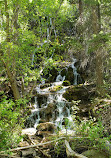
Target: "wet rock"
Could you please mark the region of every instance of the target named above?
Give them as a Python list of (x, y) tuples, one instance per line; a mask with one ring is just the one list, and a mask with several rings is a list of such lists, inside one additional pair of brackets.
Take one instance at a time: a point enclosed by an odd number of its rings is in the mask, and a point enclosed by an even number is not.
[(41, 135), (47, 135), (48, 134), (49, 136), (49, 132), (51, 134), (53, 134), (55, 130), (56, 129), (54, 124), (50, 122), (44, 122), (46, 123), (41, 123), (37, 126), (36, 130), (37, 128), (37, 133), (35, 134), (39, 135), (43, 134)]
[(36, 120), (38, 117), (38, 111), (33, 112), (27, 119), (26, 118), (25, 125), (26, 128), (31, 128), (32, 127), (33, 128), (36, 122)]
[(71, 67), (69, 67), (67, 71), (66, 78), (65, 79), (69, 81), (73, 86), (74, 83), (74, 77), (73, 68)]
[(64, 83), (62, 85), (64, 86), (68, 86), (72, 84), (67, 80), (66, 80), (62, 82)]
[(63, 87), (61, 85), (57, 85), (57, 86), (52, 87), (54, 88), (49, 89), (51, 93), (52, 92), (55, 92), (61, 90)]
[(46, 88), (51, 86), (51, 83), (46, 83), (40, 86), (41, 89)]
[(38, 93), (37, 98), (38, 106), (41, 107), (41, 105), (45, 104), (47, 101), (47, 99), (48, 95), (47, 97), (48, 94), (41, 95), (39, 94)]
[(49, 103), (45, 111), (46, 114), (52, 114), (53, 110), (55, 110), (55, 104), (53, 103)]
[(67, 69), (65, 67), (61, 72), (61, 76), (66, 76), (67, 72)]

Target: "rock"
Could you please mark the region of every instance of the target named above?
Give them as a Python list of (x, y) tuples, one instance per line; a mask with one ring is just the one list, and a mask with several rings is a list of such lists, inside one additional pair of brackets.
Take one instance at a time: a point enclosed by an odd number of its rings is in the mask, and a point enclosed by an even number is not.
[(64, 80), (66, 81), (63, 81), (63, 86), (68, 86), (72, 84), (67, 80)]
[(26, 128), (28, 129), (23, 129), (21, 135), (26, 135), (24, 134), (29, 135), (35, 135), (36, 133), (36, 129), (34, 128)]
[(37, 95), (37, 100), (39, 107), (40, 108), (42, 104), (46, 103), (47, 101), (47, 94), (42, 94), (44, 95), (38, 94)]
[(25, 123), (25, 127), (29, 129), (29, 128), (33, 128), (36, 122), (36, 120), (38, 117), (38, 111), (34, 111), (26, 120)]
[(36, 156), (36, 151), (32, 148), (28, 149), (26, 149), (21, 151), (22, 157), (26, 158), (31, 157), (32, 157), (32, 158)]
[(106, 153), (99, 150), (97, 150), (91, 149), (93, 150), (88, 150), (82, 153), (82, 155), (87, 156), (89, 158), (109, 158), (109, 157)]
[(50, 131), (40, 131), (36, 134), (41, 135), (44, 137), (52, 135)]
[[(97, 97), (96, 90), (94, 85), (87, 85), (79, 84), (81, 85), (77, 85), (69, 86), (69, 87), (63, 95), (63, 96), (68, 102), (72, 102), (71, 105), (74, 108), (74, 106), (77, 106), (78, 107), (78, 111), (76, 108), (77, 113), (76, 116), (78, 116), (82, 119), (84, 118), (82, 117), (87, 117), (92, 116), (96, 117), (94, 115), (93, 109), (94, 111), (94, 106), (96, 105), (92, 104), (91, 100), (95, 97)], [(72, 110), (74, 111), (74, 109)]]
[(51, 86), (51, 83), (46, 83), (42, 85), (40, 85), (40, 87), (41, 89), (46, 88)]
[(56, 66), (60, 68), (64, 68), (71, 64), (71, 62), (65, 62), (67, 61), (63, 62), (62, 61), (60, 62), (56, 62)]
[(29, 143), (27, 141), (23, 141), (19, 143), (19, 147), (29, 146)]
[(85, 103), (90, 101), (90, 99), (96, 95), (95, 91), (95, 87), (94, 89), (93, 85), (85, 85), (81, 84), (81, 85), (74, 86), (70, 86), (63, 95), (63, 97), (67, 100), (71, 102), (73, 100), (78, 101), (76, 100), (81, 100), (82, 103)]
[(55, 125), (53, 123), (49, 122), (44, 122), (46, 123), (41, 123), (37, 126), (36, 130), (37, 128), (37, 133), (36, 134), (40, 135), (41, 134), (43, 135), (46, 134), (44, 135), (49, 134), (50, 131), (50, 134), (53, 134), (55, 129)]
[(52, 92), (55, 92), (61, 90), (63, 87), (61, 85), (57, 85), (57, 86), (52, 87), (54, 88), (49, 89), (51, 93)]
[(46, 109), (45, 113), (48, 114), (52, 114), (53, 112), (54, 109), (55, 111), (55, 104), (53, 103), (49, 103)]
[(73, 86), (74, 83), (74, 77), (73, 68), (71, 67), (69, 67), (67, 71), (66, 78), (65, 79), (69, 81)]

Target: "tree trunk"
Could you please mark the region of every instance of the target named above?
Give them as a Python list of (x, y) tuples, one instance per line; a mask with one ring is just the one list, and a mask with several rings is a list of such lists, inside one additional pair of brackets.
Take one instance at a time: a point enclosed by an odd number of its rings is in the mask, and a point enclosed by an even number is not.
[(6, 64), (3, 60), (5, 67), (6, 71), (10, 82), (12, 91), (13, 91), (14, 99), (16, 100), (20, 99), (20, 95), (17, 84), (15, 76), (12, 74), (9, 68), (8, 61)]
[[(96, 45), (97, 48), (95, 52), (96, 58), (96, 84), (97, 90), (102, 96), (103, 94), (103, 86), (102, 88), (103, 84), (103, 68), (102, 53), (102, 49), (100, 45), (101, 44), (97, 42)], [(98, 2), (97, 4), (93, 4), (92, 9), (92, 23), (93, 33), (97, 35), (98, 35), (101, 29), (101, 21), (100, 10), (100, 6)]]
[(81, 0), (79, 0), (79, 15), (80, 17), (83, 12), (83, 1)]
[[(15, 60), (11, 61), (13, 62), (11, 64), (9, 60), (10, 60), (10, 47), (9, 49), (8, 44), (10, 41), (10, 33), (8, 32), (10, 32), (9, 28), (10, 28), (9, 20), (9, 16), (8, 7), (7, 0), (5, 0), (5, 5), (6, 19), (6, 38), (7, 46), (6, 55), (7, 57), (6, 62), (4, 59), (3, 62), (5, 66), (6, 71), (10, 82), (12, 91), (13, 91), (14, 99), (16, 100), (20, 99), (20, 94), (17, 86), (15, 74), (16, 74), (15, 65)], [(9, 69), (10, 66), (8, 65), (11, 65), (13, 70), (11, 71), (10, 67)]]

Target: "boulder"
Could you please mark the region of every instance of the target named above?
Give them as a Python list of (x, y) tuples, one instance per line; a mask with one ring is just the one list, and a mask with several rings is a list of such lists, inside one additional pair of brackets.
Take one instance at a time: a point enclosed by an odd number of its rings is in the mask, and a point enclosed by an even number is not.
[(76, 115), (80, 117), (82, 119), (84, 118), (82, 117), (87, 117), (91, 116), (89, 115), (94, 116), (95, 113), (93, 112), (94, 106), (91, 101), (93, 98), (97, 96), (95, 86), (93, 85), (87, 85), (79, 84), (81, 85), (70, 86), (63, 95), (63, 97), (69, 102), (73, 102), (71, 103), (73, 108), (75, 105), (78, 106), (77, 114)]
[(44, 135), (42, 136), (46, 135), (53, 134), (56, 128), (54, 124), (50, 122), (44, 122), (46, 123), (41, 123), (38, 125), (36, 129), (37, 129), (37, 133), (35, 134), (40, 135)]
[(90, 102), (90, 99), (94, 97), (96, 95), (95, 88), (93, 85), (87, 85), (79, 84), (81, 85), (74, 86), (70, 86), (63, 95), (63, 97), (67, 100), (71, 102), (73, 100), (78, 101), (76, 100), (81, 100), (82, 103)]
[(63, 81), (63, 84), (61, 85), (66, 86), (70, 86), (72, 84), (67, 80)]

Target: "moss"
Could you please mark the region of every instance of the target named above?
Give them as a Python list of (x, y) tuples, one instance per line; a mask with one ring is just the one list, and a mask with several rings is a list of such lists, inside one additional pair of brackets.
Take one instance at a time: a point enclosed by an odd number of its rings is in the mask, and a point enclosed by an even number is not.
[(94, 90), (92, 86), (80, 84), (81, 85), (74, 86), (70, 86), (63, 95), (63, 97), (69, 101), (76, 100), (74, 101), (79, 100), (83, 101), (82, 102), (82, 103), (86, 103), (90, 101), (91, 98), (95, 96), (95, 88)]
[(64, 83), (62, 85), (64, 86), (68, 86), (72, 84), (67, 80), (66, 80), (62, 82)]
[(59, 85), (58, 86), (54, 86), (53, 89), (49, 89), (51, 92), (55, 92), (61, 90), (63, 87)]

